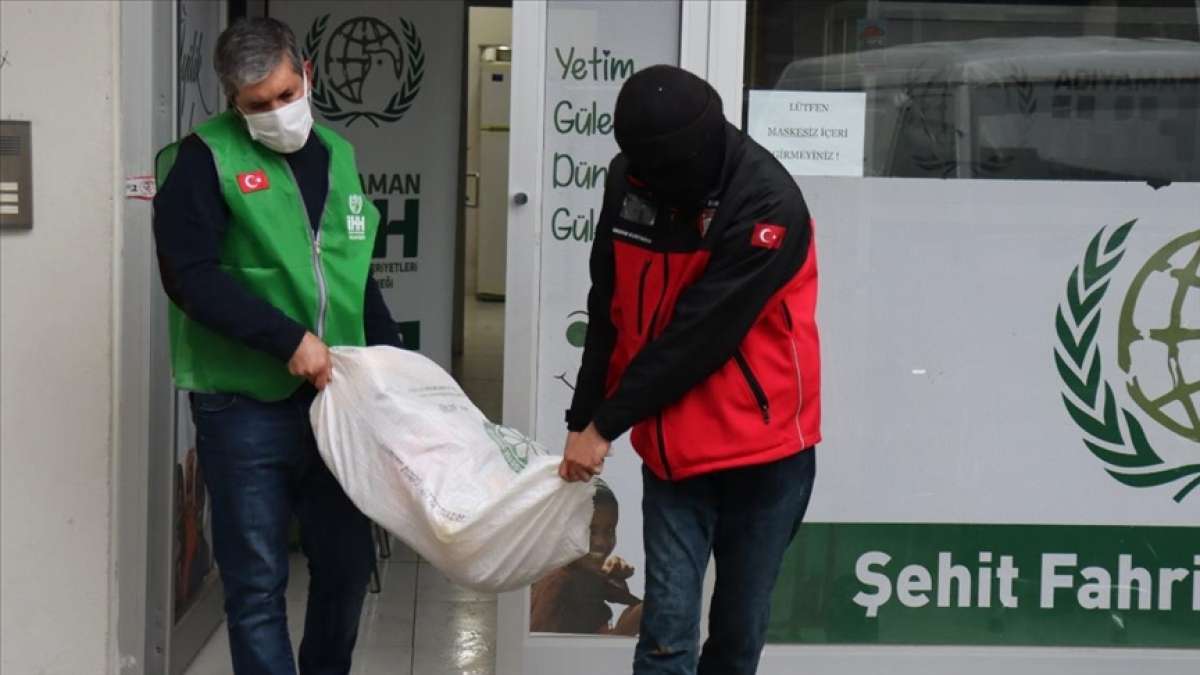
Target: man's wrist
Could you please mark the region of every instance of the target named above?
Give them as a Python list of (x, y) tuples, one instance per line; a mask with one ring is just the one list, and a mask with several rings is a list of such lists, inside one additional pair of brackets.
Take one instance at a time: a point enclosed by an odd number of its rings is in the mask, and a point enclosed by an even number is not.
[(612, 411), (603, 406), (598, 410), (591, 423), (599, 435), (605, 440), (609, 442), (613, 442), (629, 429), (627, 426), (623, 425)]
[(284, 363), (289, 362), (299, 349), (305, 337), (309, 331), (303, 326), (297, 323), (290, 321), (280, 327), (276, 338), (272, 341), (271, 352)]
[(575, 433), (584, 431), (591, 422), (590, 416), (577, 413), (574, 409), (568, 409), (565, 414), (565, 420), (568, 432)]

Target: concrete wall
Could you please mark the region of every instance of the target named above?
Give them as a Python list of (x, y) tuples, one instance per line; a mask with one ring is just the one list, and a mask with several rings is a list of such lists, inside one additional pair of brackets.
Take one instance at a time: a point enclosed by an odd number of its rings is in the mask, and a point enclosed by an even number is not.
[(118, 4), (113, 1), (56, 2), (5, 0), (0, 3), (0, 55), (8, 61), (0, 70), (0, 118), (31, 120), (34, 152), (34, 230), (0, 233), (0, 596), (0, 669), (3, 673), (83, 675), (111, 670), (114, 562), (111, 550), (114, 393), (114, 261), (118, 221), (117, 90)]

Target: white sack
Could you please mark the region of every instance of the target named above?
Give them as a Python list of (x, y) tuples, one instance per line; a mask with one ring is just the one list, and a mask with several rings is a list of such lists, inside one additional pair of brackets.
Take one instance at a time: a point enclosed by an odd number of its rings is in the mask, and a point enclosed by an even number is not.
[(557, 472), (560, 459), (517, 431), (490, 423), (444, 369), (418, 353), (386, 347), (332, 349), (333, 380), (312, 405), (311, 420), (321, 455), (352, 501), (369, 517), (402, 540), (454, 582), (479, 590), (504, 591), (527, 586), (548, 572), (587, 554), (595, 486), (562, 481)]

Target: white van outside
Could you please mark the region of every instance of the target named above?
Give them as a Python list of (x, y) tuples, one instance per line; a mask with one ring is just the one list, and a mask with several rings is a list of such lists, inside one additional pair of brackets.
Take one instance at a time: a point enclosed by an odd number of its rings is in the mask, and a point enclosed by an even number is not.
[(951, 42), (929, 42), (797, 60), (786, 67), (775, 86), (777, 90), (867, 92), (867, 131), (864, 162), (866, 176), (1072, 180), (1143, 180), (1155, 183), (1200, 180), (1200, 43), (1178, 40), (1081, 37), (988, 38)]

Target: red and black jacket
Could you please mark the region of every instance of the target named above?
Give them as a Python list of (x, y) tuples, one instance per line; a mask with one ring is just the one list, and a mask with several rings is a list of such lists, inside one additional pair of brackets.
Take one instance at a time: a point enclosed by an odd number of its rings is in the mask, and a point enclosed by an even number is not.
[(721, 187), (699, 214), (682, 214), (659, 202), (627, 174), (627, 161), (619, 154), (611, 163), (590, 263), (592, 287), (588, 297), (589, 322), (582, 364), (567, 421), (569, 430), (577, 431), (594, 422), (601, 435), (611, 440), (632, 428), (632, 443), (650, 470), (663, 479), (679, 480), (705, 473), (777, 461), (820, 442), (820, 360), (816, 322), (817, 270), (811, 218), (797, 184), (774, 156), (729, 124)]

